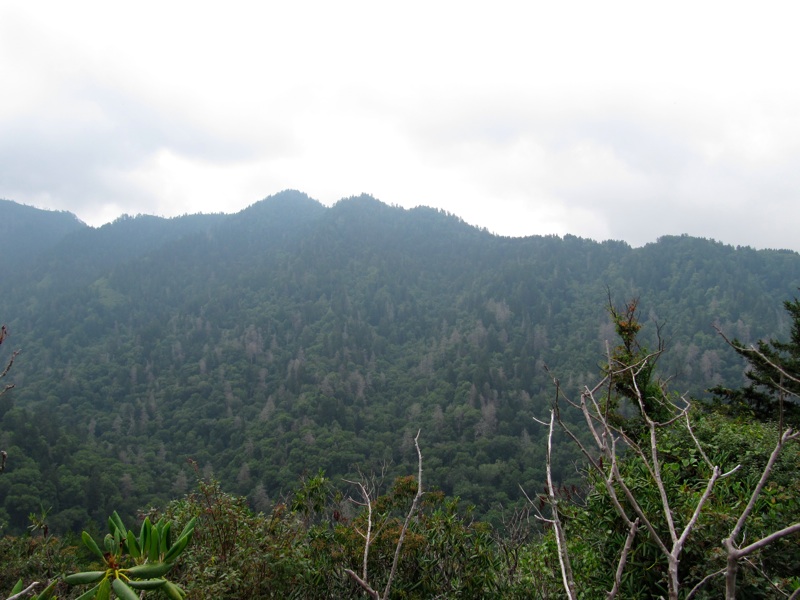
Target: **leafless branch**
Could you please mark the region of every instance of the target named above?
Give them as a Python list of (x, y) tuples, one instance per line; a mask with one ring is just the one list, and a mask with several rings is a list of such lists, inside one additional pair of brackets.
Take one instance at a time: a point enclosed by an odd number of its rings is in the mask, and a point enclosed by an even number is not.
[(793, 432), (791, 428), (787, 428), (782, 434), (778, 442), (770, 455), (766, 465), (763, 470), (759, 481), (753, 491), (747, 505), (740, 515), (729, 537), (724, 540), (727, 549), (729, 544), (732, 550), (736, 541), (743, 527), (745, 522), (750, 515), (771, 473), (781, 451), (786, 442), (797, 438), (800, 434), (800, 432)]
[(500, 513), (503, 526), (501, 533), (498, 529), (494, 532), (496, 543), (505, 557), (508, 567), (508, 574), (511, 579), (516, 575), (519, 566), (520, 552), (528, 541), (531, 533), (530, 522), (530, 517), (531, 507), (523, 507), (514, 510), (508, 519), (505, 513)]
[[(6, 366), (0, 375), (0, 378), (5, 377), (8, 373), (13, 365), (14, 360), (18, 354), (19, 354), (20, 350), (14, 350)], [(11, 384), (6, 386), (7, 389), (13, 387), (13, 384)]]
[(768, 574), (764, 572), (762, 568), (746, 557), (744, 560), (752, 568), (759, 573), (768, 584), (778, 593), (788, 598), (791, 597), (787, 593), (780, 589), (771, 579)]
[(707, 575), (691, 589), (685, 600), (691, 600), (697, 593), (708, 581), (717, 576), (725, 573), (726, 569), (723, 568)]
[[(20, 351), (16, 349), (12, 354), (4, 369), (0, 374), (0, 379), (5, 378), (12, 367), (14, 360)], [(7, 458), (8, 456), (6, 451), (2, 450), (0, 453), (0, 473), (5, 472)], [(7, 326), (3, 325), (0, 328), (0, 344), (1, 346), (8, 334)], [(4, 394), (15, 387), (15, 384), (7, 384), (0, 389), (0, 397)]]
[(380, 600), (380, 596), (378, 592), (373, 589), (367, 582), (360, 577), (355, 572), (350, 569), (345, 569), (345, 573), (353, 579), (369, 596), (375, 600)]
[(747, 546), (736, 551), (736, 555), (739, 557), (744, 557), (749, 555), (786, 536), (800, 532), (800, 523), (795, 523), (776, 531), (761, 539)]
[[(569, 406), (579, 408), (595, 445), (594, 452), (590, 452), (580, 439), (565, 423), (557, 409), (552, 413), (562, 430), (572, 439), (600, 477), (615, 510), (628, 528), (628, 534), (618, 562), (614, 583), (608, 597), (612, 598), (618, 594), (622, 575), (635, 536), (640, 526), (645, 528), (667, 562), (669, 575), (669, 598), (677, 598), (680, 586), (678, 567), (687, 540), (694, 529), (717, 481), (724, 476), (719, 467), (714, 465), (703, 449), (692, 429), (689, 414), (691, 403), (684, 398), (680, 406), (667, 399), (666, 391), (660, 386), (662, 397), (644, 399), (638, 378), (649, 360), (656, 360), (658, 352), (644, 357), (632, 365), (623, 365), (608, 372), (601, 385), (584, 389), (579, 402), (569, 402)], [(671, 500), (662, 472), (663, 461), (659, 446), (659, 431), (679, 424), (685, 426), (694, 445), (711, 471), (704, 483), (704, 491), (694, 505), (690, 518), (682, 525), (676, 522), (671, 505)], [(661, 534), (621, 471), (618, 459), (618, 443), (624, 443), (628, 450), (637, 456), (653, 483), (660, 499), (660, 510), (666, 525), (667, 539)], [(629, 373), (633, 401), (647, 430), (641, 444), (630, 436), (623, 427), (613, 424), (608, 409), (613, 388), (611, 382), (625, 372)], [(672, 411), (672, 415), (660, 422), (653, 419), (646, 408), (653, 402), (661, 402)], [(607, 400), (599, 402), (595, 393), (604, 386)], [(593, 455), (596, 451), (607, 461), (606, 467)], [(550, 521), (559, 529), (554, 516)], [(624, 505), (617, 493), (624, 497)], [(556, 403), (562, 395), (559, 390)]]
[(564, 531), (558, 512), (558, 502), (555, 495), (555, 491), (552, 478), (552, 442), (555, 419), (555, 410), (551, 410), (550, 414), (549, 429), (547, 441), (546, 462), (546, 470), (548, 497), (552, 516), (552, 523), (555, 529), (556, 540), (558, 552), (559, 562), (564, 588), (567, 593), (569, 600), (575, 599), (575, 584), (569, 559), (566, 542), (566, 537)]
[(39, 584), (39, 582), (32, 582), (28, 587), (14, 595), (10, 596), (7, 600), (20, 600), (27, 597), (36, 590), (35, 589)]
[[(374, 538), (372, 534), (372, 505), (370, 492), (362, 482), (356, 482), (348, 481), (358, 486), (364, 499), (363, 503), (350, 499), (355, 503), (367, 507), (367, 533), (357, 532), (366, 539), (362, 567), (363, 571), (361, 577), (350, 569), (345, 569), (345, 573), (365, 591), (373, 600), (380, 600), (381, 596), (368, 582), (368, 574), (367, 565), (369, 548)], [(402, 548), (407, 530), (416, 511), (423, 493), (422, 484), (422, 456), (418, 441), (421, 431), (419, 430), (414, 440), (418, 458), (417, 490), (401, 530), (395, 550), (393, 562), (383, 595), (383, 600), (388, 600), (392, 585), (397, 569)]]
[[(685, 416), (685, 424), (687, 431), (691, 437), (694, 443), (695, 448), (699, 451), (705, 462), (708, 467), (713, 469), (714, 466), (708, 456), (707, 456), (695, 434), (691, 424), (691, 421), (689, 417), (688, 411), (686, 411)], [(739, 468), (738, 464), (735, 470)], [(726, 473), (723, 477), (728, 475)]]
[[(616, 463), (615, 438), (606, 431), (595, 434), (595, 440), (605, 455), (611, 460), (612, 465), (606, 478), (602, 466), (593, 458), (562, 421), (558, 419), (559, 423), (577, 443), (602, 478), (613, 504), (628, 525), (628, 535), (620, 556), (615, 576), (615, 582), (608, 595), (609, 600), (616, 597), (633, 540), (638, 530), (639, 518), (631, 520), (617, 498), (614, 483), (614, 473), (618, 473)], [(544, 517), (525, 492), (523, 492), (538, 514), (539, 519), (552, 525), (554, 529), (563, 586), (569, 599), (576, 598), (576, 586), (567, 548), (566, 537), (558, 512), (558, 503), (552, 478), (552, 441), (557, 412), (555, 408), (551, 410), (549, 423), (535, 419), (539, 423), (548, 427), (548, 437), (546, 455), (546, 470), (548, 502), (551, 508), (551, 518)], [(581, 405), (588, 414), (588, 408), (585, 399), (588, 395), (593, 400), (591, 391), (587, 390), (582, 396)], [(610, 440), (611, 449), (604, 440)], [(597, 403), (593, 402), (594, 406), (599, 410)], [(591, 420), (586, 422), (592, 427)]]
[(639, 519), (638, 518), (630, 524), (627, 537), (619, 558), (617, 569), (615, 573), (614, 585), (607, 595), (607, 600), (612, 600), (618, 594), (621, 583), (622, 576), (632, 544), (638, 530)]
[[(727, 344), (739, 351), (754, 354), (781, 375), (791, 381), (800, 384), (800, 378), (787, 372), (786, 370), (772, 361), (753, 345), (747, 347), (737, 344), (732, 341), (715, 325), (714, 328)], [(796, 393), (786, 390), (789, 395), (796, 395)], [(777, 386), (778, 386), (777, 382), (772, 382)]]
[(365, 540), (365, 544), (363, 556), (362, 578), (365, 584), (368, 579), (368, 560), (369, 550), (372, 543), (372, 503), (370, 495), (365, 485), (361, 482), (353, 482), (347, 481), (358, 486), (364, 499), (363, 503), (350, 499), (354, 502), (367, 508), (367, 528), (365, 533), (358, 532)]
[(392, 566), (384, 593), (383, 600), (388, 600), (391, 587), (398, 565), (404, 539), (410, 523), (417, 509), (420, 500), (423, 494), (422, 481), (422, 456), (418, 441), (421, 431), (419, 429), (414, 441), (418, 457), (418, 466), (417, 491), (400, 533), (396, 548)]

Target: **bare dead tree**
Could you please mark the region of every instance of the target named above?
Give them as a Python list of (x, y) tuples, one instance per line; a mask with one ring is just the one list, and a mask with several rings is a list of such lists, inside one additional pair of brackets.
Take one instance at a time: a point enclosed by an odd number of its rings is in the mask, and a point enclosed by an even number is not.
[(727, 553), (726, 582), (726, 600), (735, 600), (736, 594), (736, 580), (740, 561), (755, 552), (782, 538), (800, 531), (800, 522), (789, 525), (743, 547), (739, 547), (737, 540), (741, 534), (743, 526), (750, 515), (774, 467), (775, 462), (785, 444), (800, 437), (800, 432), (795, 432), (790, 428), (786, 428), (771, 454), (758, 482), (754, 489), (746, 506), (740, 515), (729, 536), (723, 540), (723, 545)]
[(800, 439), (800, 431), (795, 431), (790, 427), (784, 427), (783, 418), (783, 403), (787, 397), (796, 395), (783, 385), (783, 379), (800, 384), (800, 378), (778, 365), (753, 345), (746, 347), (735, 344), (716, 327), (718, 333), (730, 345), (743, 353), (751, 353), (778, 373), (779, 381), (772, 380), (773, 385), (779, 392), (779, 438), (744, 509), (741, 513), (729, 535), (722, 542), (727, 555), (727, 563), (725, 572), (726, 588), (726, 600), (735, 600), (738, 570), (741, 560), (782, 538), (800, 531), (800, 522), (791, 524), (743, 547), (739, 546), (738, 540), (747, 520), (751, 515), (779, 456), (784, 446), (791, 441)]
[[(592, 388), (585, 387), (577, 402), (564, 395), (555, 377), (556, 396), (549, 422), (536, 421), (549, 428), (547, 458), (548, 496), (553, 515), (545, 520), (554, 527), (564, 583), (568, 597), (574, 597), (575, 582), (571, 579), (563, 527), (560, 522), (550, 468), (554, 422), (576, 444), (603, 486), (614, 509), (628, 529), (628, 535), (621, 552), (609, 598), (617, 595), (629, 551), (641, 525), (667, 562), (668, 595), (671, 600), (677, 600), (680, 592), (679, 565), (688, 540), (717, 483), (737, 471), (739, 466), (726, 472), (709, 459), (693, 430), (690, 416), (691, 404), (684, 395), (671, 400), (661, 386), (661, 397), (644, 399), (636, 377), (658, 353), (653, 353), (630, 365), (618, 365), (609, 369), (605, 377)], [(662, 467), (664, 460), (659, 445), (659, 431), (676, 427), (684, 428), (694, 448), (706, 466), (708, 474), (701, 482), (702, 492), (692, 506), (690, 516), (682, 522), (677, 518), (672, 506), (676, 499), (671, 497), (663, 476)], [(745, 508), (739, 514), (731, 533), (722, 543), (727, 555), (727, 567), (709, 575), (691, 590), (687, 597), (692, 598), (705, 583), (717, 575), (726, 575), (726, 599), (735, 599), (737, 570), (742, 560), (777, 540), (800, 531), (800, 523), (791, 524), (745, 546), (736, 545), (742, 529), (773, 470), (777, 458), (786, 444), (800, 437), (800, 433), (786, 427), (782, 433)], [(610, 397), (602, 398), (602, 394), (612, 394), (612, 380), (624, 373), (633, 391), (633, 399), (644, 429), (641, 435), (633, 435), (611, 415), (608, 409)], [(639, 460), (658, 494), (660, 505), (657, 513), (648, 512), (620, 469), (621, 450)], [(566, 407), (580, 411), (589, 434), (590, 444), (586, 444), (561, 415), (561, 410)], [(648, 413), (647, 406), (654, 406), (654, 400), (671, 415), (663, 421), (657, 421)], [(657, 525), (658, 519), (666, 523), (666, 535)], [(792, 374), (783, 371), (782, 375), (797, 380)], [(614, 365), (609, 351), (609, 365)]]
[[(4, 379), (8, 374), (12, 367), (15, 359), (19, 353), (19, 349), (12, 352), (12, 353), (6, 365), (0, 374), (0, 380)], [(0, 474), (5, 470), (7, 458), (7, 452), (4, 450), (0, 450)], [(7, 326), (3, 325), (0, 328), (0, 347), (5, 340), (8, 334)], [(13, 383), (0, 386), (0, 397), (16, 386)]]
[(548, 427), (548, 433), (546, 455), (546, 483), (548, 499), (548, 503), (551, 509), (551, 518), (544, 517), (529, 497), (525, 494), (528, 500), (534, 507), (537, 512), (537, 517), (544, 522), (549, 524), (554, 528), (561, 574), (563, 585), (569, 600), (576, 599), (575, 583), (566, 543), (566, 538), (563, 526), (559, 517), (558, 504), (552, 478), (552, 442), (555, 419), (555, 411), (551, 410), (549, 424), (535, 419), (539, 423)]
[[(628, 536), (631, 543), (640, 522), (667, 561), (669, 598), (677, 600), (680, 588), (678, 568), (687, 538), (694, 528), (702, 510), (710, 496), (714, 486), (720, 478), (729, 476), (733, 471), (723, 474), (719, 467), (711, 463), (691, 430), (689, 415), (691, 405), (685, 397), (681, 398), (682, 407), (665, 398), (659, 399), (672, 411), (673, 417), (664, 422), (657, 422), (648, 415), (637, 380), (637, 374), (653, 356), (649, 354), (636, 364), (623, 366), (621, 370), (630, 370), (631, 374), (629, 378), (647, 434), (642, 436), (641, 441), (629, 435), (623, 427), (613, 424), (605, 407), (607, 403), (598, 402), (596, 395), (618, 372), (612, 371), (592, 389), (585, 388), (578, 404), (562, 396), (570, 406), (581, 411), (594, 444), (593, 451), (586, 447), (560, 416), (557, 402), (555, 411), (562, 429), (577, 445), (599, 475), (616, 511), (633, 534)], [(685, 426), (711, 473), (705, 482), (705, 489), (695, 505), (690, 518), (682, 525), (676, 521), (662, 474), (662, 466), (657, 435), (658, 430), (678, 424)], [(658, 516), (647, 512), (619, 469), (619, 449), (620, 443), (640, 460), (658, 492), (669, 537), (660, 534), (655, 521)], [(617, 571), (619, 577), (624, 568), (625, 548), (631, 548), (627, 541)], [(605, 466), (595, 458), (598, 454), (605, 458)], [(618, 590), (618, 578), (612, 591)]]
[(348, 576), (355, 581), (373, 600), (388, 600), (392, 585), (397, 569), (406, 533), (413, 517), (416, 512), (423, 493), (422, 482), (422, 456), (418, 441), (421, 431), (419, 430), (414, 440), (418, 461), (417, 490), (400, 532), (394, 555), (392, 566), (386, 584), (383, 595), (376, 591), (368, 581), (367, 559), (370, 545), (373, 539), (372, 532), (372, 503), (370, 491), (366, 485), (357, 483), (361, 492), (364, 502), (355, 502), (368, 508), (366, 532), (359, 532), (365, 539), (365, 545), (362, 568), (362, 575), (360, 576), (350, 569), (344, 569)]
[[(0, 372), (0, 380), (6, 377), (13, 365), (14, 360), (19, 353), (19, 350), (14, 350), (2, 372)], [(8, 334), (7, 326), (3, 325), (0, 328), (0, 346), (4, 342)], [(14, 387), (14, 384), (5, 384), (0, 390), (0, 396)]]
[[(371, 594), (367, 587), (371, 588), (368, 583), (368, 560), (370, 548), (375, 538), (379, 533), (382, 527), (373, 533), (373, 505), (374, 501), (373, 497), (377, 497), (378, 489), (379, 485), (375, 477), (367, 477), (363, 474), (359, 472), (361, 479), (358, 481), (345, 480), (346, 482), (356, 486), (359, 490), (360, 494), (362, 500), (357, 500), (351, 497), (347, 498), (354, 504), (366, 508), (367, 514), (366, 530), (361, 532), (358, 528), (354, 528), (356, 532), (363, 537), (365, 541), (362, 562), (362, 569), (360, 580), (356, 580), (367, 592)], [(385, 473), (386, 464), (379, 479), (381, 482)]]
[[(548, 432), (546, 456), (546, 470), (548, 503), (551, 509), (551, 518), (546, 518), (539, 513), (538, 518), (554, 527), (563, 585), (569, 599), (573, 600), (576, 596), (576, 585), (570, 562), (566, 537), (562, 523), (558, 513), (558, 502), (552, 476), (552, 442), (557, 411), (552, 408), (549, 423), (534, 419), (539, 423), (548, 427)], [(618, 512), (628, 526), (628, 534), (619, 558), (612, 589), (607, 593), (607, 598), (612, 599), (618, 594), (622, 576), (629, 552), (638, 530), (639, 518), (630, 519), (617, 499), (612, 481), (605, 478), (603, 480), (615, 506), (619, 506)], [(525, 493), (527, 499), (538, 513), (538, 508)], [(557, 397), (561, 392), (556, 379)], [(559, 424), (563, 427), (563, 423), (558, 415)]]
[(374, 539), (372, 535), (373, 520), (372, 515), (372, 509), (373, 501), (371, 492), (364, 483), (347, 481), (356, 485), (360, 490), (363, 502), (351, 499), (354, 503), (367, 508), (367, 523), (365, 532), (355, 529), (365, 540), (363, 553), (362, 572), (360, 576), (350, 569), (345, 569), (345, 571), (369, 596), (375, 600), (380, 600), (380, 594), (369, 585), (368, 570), (368, 558), (371, 545)]
[(502, 529), (494, 530), (493, 535), (496, 544), (503, 556), (507, 567), (507, 576), (510, 582), (517, 578), (519, 571), (521, 552), (531, 539), (533, 530), (530, 524), (531, 511), (536, 507), (521, 506), (516, 508), (509, 514), (501, 513)]

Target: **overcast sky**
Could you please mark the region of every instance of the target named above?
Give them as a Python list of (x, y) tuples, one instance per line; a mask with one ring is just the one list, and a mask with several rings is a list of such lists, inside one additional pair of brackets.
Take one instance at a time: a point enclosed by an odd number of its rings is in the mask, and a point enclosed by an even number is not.
[(168, 216), (200, 212), (235, 212), (282, 189), (298, 189), (329, 205), (344, 197), (368, 193), (389, 204), (439, 207), (502, 235), (566, 234), (644, 244), (662, 235), (687, 233), (733, 244), (800, 250), (800, 36), (797, 31), (800, 13), (791, 3), (718, 2), (414, 1), (171, 2), (45, 1), (1, 0), (0, 5), (0, 197), (44, 208), (69, 210), (91, 225), (100, 225), (128, 212)]

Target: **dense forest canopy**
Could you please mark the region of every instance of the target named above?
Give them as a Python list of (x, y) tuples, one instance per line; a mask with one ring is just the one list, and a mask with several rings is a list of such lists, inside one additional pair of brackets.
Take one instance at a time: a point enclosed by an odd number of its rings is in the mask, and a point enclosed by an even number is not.
[[(637, 297), (644, 325), (640, 336), (653, 346), (657, 323), (668, 344), (658, 368), (676, 376), (687, 392), (702, 398), (712, 386), (742, 384), (745, 365), (712, 329), (712, 324), (745, 343), (789, 333), (790, 321), (780, 304), (800, 287), (800, 255), (790, 251), (742, 249), (688, 236), (665, 237), (641, 248), (564, 236), (503, 238), (475, 228), (440, 210), (393, 208), (367, 196), (345, 199), (329, 209), (297, 191), (272, 196), (234, 215), (195, 215), (169, 219), (146, 216), (125, 217), (95, 230), (71, 216), (0, 202), (4, 253), (0, 315), (11, 331), (13, 348), (22, 348), (13, 372), (14, 390), (0, 399), (0, 444), (12, 457), (0, 481), (0, 519), (7, 531), (23, 531), (31, 513), (46, 507), (54, 531), (76, 530), (117, 510), (126, 519), (145, 506), (161, 506), (190, 488), (193, 476), (188, 460), (263, 511), (294, 487), (300, 476), (324, 470), (333, 481), (388, 464), (395, 475), (415, 472), (414, 434), (422, 428), (429, 484), (475, 505), (487, 517), (520, 501), (519, 483), (536, 487), (545, 481), (541, 450), (545, 432), (531, 417), (542, 417), (554, 390), (545, 364), (570, 392), (594, 378), (615, 328), (606, 310), (609, 295), (617, 301)], [(553, 452), (556, 478), (574, 484), (576, 451), (566, 441)]]

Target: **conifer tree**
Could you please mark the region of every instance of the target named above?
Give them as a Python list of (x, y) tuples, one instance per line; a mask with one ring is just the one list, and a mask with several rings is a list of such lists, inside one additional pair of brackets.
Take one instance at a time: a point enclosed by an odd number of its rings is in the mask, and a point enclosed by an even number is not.
[(745, 375), (749, 383), (741, 389), (733, 389), (717, 386), (709, 391), (715, 394), (717, 402), (733, 413), (749, 413), (761, 420), (781, 420), (794, 425), (800, 424), (800, 406), (797, 401), (800, 396), (800, 301), (796, 298), (783, 303), (792, 320), (789, 340), (784, 342), (776, 339), (760, 340), (755, 346), (746, 346), (737, 339), (729, 342), (736, 352), (746, 359), (748, 369)]
[[(621, 343), (609, 351), (609, 362), (604, 368), (613, 392), (608, 395), (608, 414), (619, 426), (625, 420), (620, 409), (620, 400), (624, 399), (637, 406), (640, 396), (648, 415), (656, 421), (668, 420), (672, 416), (663, 403), (664, 392), (662, 382), (656, 375), (656, 362), (663, 349), (663, 343), (659, 334), (658, 347), (654, 352), (639, 343), (638, 335), (642, 327), (637, 315), (638, 299), (635, 298), (625, 304), (624, 309), (620, 310), (614, 307), (609, 298), (608, 310)], [(628, 423), (629, 428), (634, 423)]]

